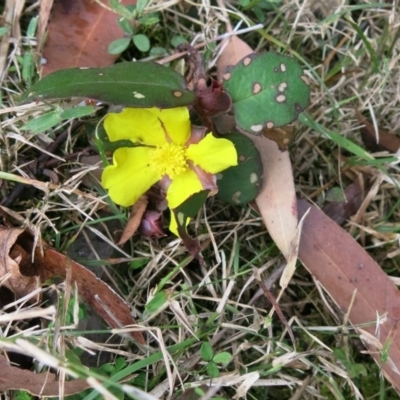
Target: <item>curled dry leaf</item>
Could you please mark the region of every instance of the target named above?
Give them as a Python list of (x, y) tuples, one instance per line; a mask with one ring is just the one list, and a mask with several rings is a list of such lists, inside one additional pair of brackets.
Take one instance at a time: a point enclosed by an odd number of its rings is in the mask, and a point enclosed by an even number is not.
[[(292, 245), (296, 238), (297, 220), (297, 212), (296, 197), (290, 158), (288, 152), (282, 152), (274, 141), (270, 140), (263, 136), (247, 135), (255, 144), (260, 153), (263, 166), (263, 186), (259, 194), (256, 199), (257, 206), (265, 224), (272, 238), (287, 260), (289, 256)], [(253, 52), (247, 44), (234, 35), (227, 44), (223, 42), (224, 49), (219, 58), (217, 64), (218, 77), (221, 78), (225, 70), (228, 65), (234, 65), (244, 57)]]
[[(107, 48), (110, 43), (124, 35), (117, 22), (118, 15), (95, 2), (90, 0), (62, 0), (54, 4), (48, 29), (48, 35), (43, 52), (43, 56), (46, 61), (42, 69), (42, 77), (56, 70), (73, 67), (103, 67), (113, 64), (117, 57), (108, 53)], [(121, 0), (122, 5), (131, 5), (136, 4), (136, 0)]]
[[(48, 246), (44, 246), (43, 254), (38, 248), (34, 249), (33, 238), (29, 232), (22, 229), (8, 229), (0, 226), (0, 244), (2, 249), (0, 263), (0, 279), (6, 272), (11, 272), (11, 278), (3, 283), (19, 297), (29, 293), (37, 287), (39, 278), (41, 283), (56, 276), (66, 277), (68, 271), (71, 275), (71, 282), (76, 283), (80, 294), (86, 303), (92, 307), (96, 313), (106, 321), (111, 328), (120, 328), (124, 326), (137, 324), (131, 315), (129, 307), (122, 298), (118, 295), (105, 283), (99, 279), (89, 270)], [(146, 344), (143, 336), (140, 331), (131, 333), (132, 338), (139, 344)], [(32, 263), (32, 254), (34, 250), (34, 255)]]
[[(298, 207), (300, 216), (310, 209), (303, 225), (299, 251), (299, 258), (307, 269), (312, 273), (330, 295), (344, 314), (348, 313), (350, 322), (356, 327), (362, 328), (359, 333), (372, 335), (380, 345), (373, 344), (372, 340), (364, 341), (371, 355), (380, 366), (384, 374), (400, 394), (400, 332), (397, 324), (400, 319), (400, 292), (379, 266), (357, 242), (346, 232), (316, 207), (303, 200), (298, 200)], [(386, 362), (382, 361), (380, 351), (386, 344), (388, 348), (388, 358)]]
[(360, 129), (362, 139), (367, 150), (372, 152), (376, 152), (386, 150), (394, 154), (400, 149), (400, 138), (394, 134), (382, 129), (378, 130), (377, 135), (374, 127), (369, 121), (365, 119), (359, 111), (356, 111), (356, 115), (359, 123), (363, 125)]
[(31, 257), (21, 245), (21, 241), (25, 241), (28, 238), (23, 229), (9, 229), (4, 227), (0, 227), (0, 280), (4, 286), (11, 290), (17, 297), (22, 297), (30, 293), (39, 287), (40, 283), (37, 276), (38, 274), (35, 268), (31, 264)]
[[(11, 366), (4, 356), (0, 356), (0, 368), (1, 372), (0, 377), (0, 393), (9, 390), (24, 390), (34, 396), (53, 397), (58, 397), (59, 395), (60, 382), (58, 376), (55, 374), (47, 372), (43, 373), (35, 373), (31, 371), (13, 366)], [(72, 381), (65, 381), (63, 385), (64, 395), (72, 395), (81, 392), (91, 386), (83, 379), (77, 379)]]

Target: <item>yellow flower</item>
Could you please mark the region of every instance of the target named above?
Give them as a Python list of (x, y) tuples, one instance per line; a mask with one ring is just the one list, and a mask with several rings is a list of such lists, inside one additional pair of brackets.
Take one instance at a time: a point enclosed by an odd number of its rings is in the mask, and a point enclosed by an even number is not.
[[(211, 134), (203, 135), (192, 133), (187, 106), (172, 109), (144, 108), (126, 108), (120, 113), (111, 113), (106, 116), (104, 126), (110, 141), (129, 140), (138, 145), (137, 147), (116, 149), (113, 156), (113, 164), (105, 168), (102, 177), (102, 184), (109, 192), (110, 198), (116, 203), (123, 206), (131, 206), (152, 186), (165, 177), (169, 183), (166, 195), (169, 209), (174, 209), (192, 195), (204, 189), (210, 188), (210, 181), (215, 186), (215, 174), (237, 164), (237, 155), (236, 150), (232, 142), (226, 139), (216, 138)], [(175, 221), (171, 218), (172, 224), (169, 228), (176, 234)]]

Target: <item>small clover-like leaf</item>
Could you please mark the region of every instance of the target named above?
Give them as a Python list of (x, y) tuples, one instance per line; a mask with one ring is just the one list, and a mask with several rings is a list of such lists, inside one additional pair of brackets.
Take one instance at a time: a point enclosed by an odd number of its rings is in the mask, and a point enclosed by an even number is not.
[(234, 143), (238, 156), (238, 165), (228, 168), (217, 175), (217, 179), (218, 191), (217, 196), (230, 204), (245, 204), (255, 199), (262, 185), (262, 165), (260, 155), (253, 143), (249, 138), (239, 133), (233, 133), (223, 136)]
[(212, 360), (213, 358), (213, 350), (211, 344), (208, 342), (203, 342), (200, 349), (200, 353), (201, 357), (203, 360), (208, 362)]
[(150, 48), (150, 42), (147, 36), (143, 34), (138, 34), (133, 36), (133, 41), (135, 45), (139, 50), (143, 52), (147, 52)]
[(217, 364), (226, 364), (230, 362), (232, 357), (230, 353), (228, 352), (220, 352), (214, 356), (212, 360)]
[(118, 19), (118, 24), (125, 34), (129, 35), (133, 35), (133, 32), (134, 34), (132, 23), (127, 19), (122, 17)]
[(306, 82), (306, 78), (300, 65), (294, 58), (273, 52), (259, 54), (254, 53), (244, 57), (241, 61), (234, 66), (229, 66), (223, 76), (224, 80), (223, 86), (231, 97), (236, 121), (239, 128), (249, 133), (260, 134), (264, 128), (270, 129), (286, 125), (297, 119), (299, 114), (309, 105), (310, 90)]
[(109, 44), (108, 49), (108, 53), (111, 54), (119, 54), (126, 50), (128, 47), (130, 43), (131, 39), (129, 37), (127, 38), (120, 38), (115, 40)]
[(210, 377), (213, 378), (217, 378), (219, 375), (219, 371), (217, 365), (213, 362), (209, 362), (207, 365), (207, 371)]

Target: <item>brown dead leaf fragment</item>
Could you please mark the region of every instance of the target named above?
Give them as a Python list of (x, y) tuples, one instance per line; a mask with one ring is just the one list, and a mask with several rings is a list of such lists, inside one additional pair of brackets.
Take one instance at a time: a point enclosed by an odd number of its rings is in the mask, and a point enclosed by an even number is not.
[[(45, 245), (43, 253), (37, 248), (35, 249), (34, 260), (32, 264), (33, 238), (29, 232), (22, 229), (10, 229), (0, 226), (0, 279), (9, 271), (12, 276), (3, 284), (20, 297), (29, 293), (38, 287), (38, 280), (44, 282), (56, 276), (66, 278), (68, 271), (71, 275), (71, 283), (76, 283), (80, 294), (86, 303), (91, 306), (98, 315), (104, 319), (111, 328), (119, 328), (129, 325), (136, 325), (135, 321), (131, 315), (130, 309), (126, 302), (118, 295), (104, 282), (97, 278), (95, 274), (52, 248)], [(146, 344), (142, 332), (132, 332), (131, 336), (137, 343)]]
[(400, 149), (400, 138), (394, 134), (382, 129), (379, 129), (377, 138), (374, 126), (369, 121), (364, 118), (360, 112), (356, 111), (356, 114), (359, 121), (363, 126), (360, 129), (361, 136), (364, 144), (367, 150), (373, 152), (378, 152), (384, 150), (386, 150), (394, 154)]
[(46, 29), (48, 24), (54, 0), (41, 0), (40, 3), (39, 16), (38, 27), (36, 36), (38, 45), (38, 51), (41, 51), (42, 47), (44, 43), (43, 40), (45, 32)]
[[(58, 276), (66, 277), (67, 267), (71, 268), (71, 283), (77, 282), (79, 293), (87, 303), (93, 308), (95, 312), (105, 320), (110, 327), (115, 328), (120, 328), (129, 325), (137, 324), (131, 315), (130, 309), (125, 301), (118, 295), (104, 282), (96, 277), (96, 275), (81, 265), (71, 260), (62, 254), (51, 248), (46, 248), (43, 256), (36, 252), (35, 257), (35, 264), (38, 265), (40, 274), (42, 281)], [(138, 343), (145, 344), (145, 340), (141, 332), (132, 332), (131, 335)]]
[(365, 183), (361, 176), (357, 180), (352, 183), (345, 189), (344, 193), (345, 201), (331, 201), (324, 205), (322, 211), (339, 225), (343, 224), (352, 216), (357, 213), (365, 197), (365, 193), (368, 189), (370, 187), (370, 183)]
[[(60, 382), (57, 376), (51, 373), (35, 373), (28, 370), (19, 368), (11, 365), (4, 356), (0, 356), (0, 393), (9, 390), (24, 390), (35, 396), (54, 397), (58, 397)], [(76, 379), (76, 380), (64, 382), (64, 395), (72, 395), (84, 391), (91, 386), (83, 379)]]
[[(363, 340), (370, 354), (380, 366), (384, 374), (400, 394), (400, 333), (398, 325), (400, 318), (400, 292), (379, 266), (357, 242), (345, 231), (316, 207), (303, 200), (298, 200), (298, 209), (301, 217), (310, 208), (303, 225), (299, 251), (299, 258), (305, 266), (321, 284), (330, 295), (344, 314), (348, 313), (350, 321), (363, 336), (370, 336), (369, 341)], [(386, 361), (381, 361), (379, 350), (385, 347), (386, 344), (388, 349), (388, 357)]]
[(148, 204), (148, 200), (147, 196), (142, 195), (131, 208), (130, 217), (120, 239), (117, 245), (121, 245), (125, 243), (135, 234), (138, 229), (140, 225)]
[(23, 249), (18, 241), (24, 239), (24, 229), (11, 229), (0, 227), (0, 281), (4, 279), (2, 284), (13, 292), (18, 297), (22, 297), (30, 293), (39, 287), (39, 282), (36, 271), (32, 268), (30, 268), (30, 255)]
[[(54, 4), (51, 15), (46, 42), (43, 52), (43, 57), (46, 61), (40, 74), (44, 76), (56, 70), (73, 67), (103, 67), (113, 64), (118, 56), (107, 53), (108, 44), (125, 35), (117, 23), (118, 14), (110, 11), (91, 0), (60, 0)], [(122, 5), (136, 5), (136, 0), (121, 0)]]

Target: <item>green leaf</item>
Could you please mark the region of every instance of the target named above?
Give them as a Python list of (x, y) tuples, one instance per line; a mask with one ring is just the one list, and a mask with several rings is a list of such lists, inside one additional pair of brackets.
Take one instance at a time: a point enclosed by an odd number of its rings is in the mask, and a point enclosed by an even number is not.
[(131, 19), (134, 18), (134, 12), (131, 12), (128, 8), (121, 4), (119, 0), (109, 0), (109, 3), (112, 9), (117, 13), (123, 17), (127, 19)]
[(132, 107), (152, 107), (169, 108), (192, 104), (195, 99), (194, 93), (186, 89), (184, 77), (172, 69), (152, 62), (126, 62), (103, 68), (75, 68), (60, 70), (48, 75), (33, 85), (22, 97), (21, 101), (25, 102), (46, 99), (55, 99), (75, 97), (85, 97), (108, 103), (119, 104)]
[(158, 292), (146, 305), (145, 308), (146, 314), (150, 315), (154, 313), (160, 309), (165, 303), (167, 300), (167, 293), (164, 291), (160, 291), (162, 292)]
[(194, 257), (203, 265), (204, 261), (201, 254), (201, 250), (199, 242), (197, 238), (195, 239), (191, 238), (187, 232), (187, 225), (189, 218), (194, 218), (204, 203), (210, 191), (208, 190), (204, 190), (194, 194), (176, 208), (170, 210), (174, 215), (176, 220), (177, 226), (178, 235), (182, 240), (189, 253)]
[(219, 352), (221, 353), (217, 353), (212, 359), (214, 363), (219, 364), (228, 364), (231, 360), (232, 357), (230, 353), (228, 352)]
[(132, 260), (130, 263), (130, 268), (135, 269), (133, 270), (141, 268), (148, 264), (150, 260), (149, 258), (140, 258), (138, 259)]
[(173, 47), (175, 47), (175, 48), (184, 43), (188, 43), (188, 42), (183, 36), (179, 35), (173, 35), (170, 42)]
[(94, 106), (76, 106), (78, 107), (73, 107), (65, 110), (61, 112), (61, 118), (64, 119), (70, 119), (79, 118), (90, 115), (96, 111)]
[(211, 344), (208, 342), (203, 342), (200, 349), (200, 353), (201, 357), (203, 360), (208, 362), (212, 360), (213, 358), (213, 350)]
[(125, 358), (121, 357), (117, 357), (115, 361), (115, 369), (118, 371), (122, 370), (127, 364), (125, 360)]
[(126, 50), (130, 43), (131, 39), (130, 37), (128, 38), (120, 38), (115, 40), (110, 43), (107, 50), (109, 54), (119, 54)]
[(172, 211), (178, 216), (180, 213), (183, 217), (179, 216), (179, 221), (183, 221), (182, 217), (189, 218), (195, 218), (198, 212), (204, 203), (210, 191), (208, 190), (203, 190), (203, 191), (196, 193), (191, 196)]
[(6, 34), (9, 30), (9, 28), (7, 27), (0, 27), (0, 37)]
[(261, 54), (251, 54), (245, 57), (237, 65), (228, 67), (224, 75), (223, 86), (232, 99), (236, 122), (240, 129), (253, 134), (259, 134), (265, 128), (270, 129), (286, 125), (297, 119), (299, 114), (309, 105), (310, 90), (305, 81), (305, 77), (302, 68), (294, 58), (276, 53), (269, 52)]
[(219, 372), (218, 368), (216, 364), (212, 362), (211, 362), (207, 364), (207, 371), (211, 379), (212, 378), (217, 378), (219, 376)]
[(149, 0), (137, 0), (136, 5), (137, 12), (140, 14), (144, 11), (147, 6), (149, 2)]
[(334, 202), (342, 202), (346, 201), (346, 197), (344, 193), (342, 188), (338, 187), (332, 187), (327, 193), (325, 200), (325, 201)]
[(146, 26), (150, 26), (155, 24), (159, 22), (159, 17), (155, 14), (150, 14), (139, 18), (139, 23), (142, 25)]
[(133, 36), (133, 41), (135, 45), (139, 50), (143, 52), (147, 52), (150, 48), (150, 42), (146, 35), (140, 34), (138, 34)]
[(17, 400), (31, 400), (33, 397), (27, 392), (20, 390), (18, 390), (14, 392), (14, 399)]
[(122, 17), (118, 19), (118, 24), (123, 31), (125, 33), (128, 35), (133, 35), (133, 28), (131, 22), (127, 19), (123, 17)]
[(26, 36), (29, 38), (33, 38), (35, 37), (35, 33), (37, 28), (38, 22), (39, 17), (35, 17), (31, 19), (28, 26)]
[(21, 130), (28, 130), (35, 134), (44, 132), (44, 131), (48, 130), (57, 125), (61, 122), (60, 111), (58, 110), (54, 110), (30, 121), (28, 123), (21, 127)]
[(151, 48), (150, 53), (151, 56), (158, 57), (163, 56), (168, 54), (167, 50), (165, 48), (161, 47), (158, 47), (156, 46)]
[(29, 87), (31, 84), (32, 78), (34, 74), (34, 66), (33, 57), (32, 53), (28, 52), (24, 54), (22, 62), (22, 76), (25, 81)]
[(223, 137), (230, 140), (234, 143), (238, 156), (238, 165), (227, 169), (217, 175), (218, 192), (216, 196), (231, 204), (245, 204), (255, 199), (261, 189), (262, 181), (262, 173), (263, 169), (260, 155), (253, 143), (249, 138), (242, 134), (234, 132)]

